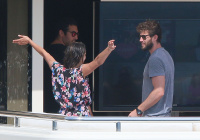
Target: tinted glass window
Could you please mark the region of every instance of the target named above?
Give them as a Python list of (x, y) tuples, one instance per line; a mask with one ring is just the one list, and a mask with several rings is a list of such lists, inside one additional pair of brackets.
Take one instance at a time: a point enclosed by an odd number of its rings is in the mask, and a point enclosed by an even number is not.
[(174, 98), (174, 109), (181, 107), (186, 107), (185, 110), (189, 107), (200, 107), (200, 13), (200, 3), (191, 2), (141, 2), (101, 2), (100, 5), (99, 32), (99, 45), (100, 47), (99, 52), (103, 50), (107, 45), (107, 41), (115, 38), (117, 47), (112, 53), (103, 65), (99, 68), (99, 72), (95, 74), (96, 91), (98, 98), (98, 104), (99, 110), (121, 111), (130, 110), (137, 106), (141, 103), (141, 98), (142, 80), (144, 67), (149, 56), (149, 52), (144, 52), (140, 49), (140, 45), (138, 35), (136, 31), (136, 27), (139, 23), (149, 19), (154, 19), (159, 21), (162, 29), (162, 38), (161, 45), (170, 53), (174, 60), (175, 65)]

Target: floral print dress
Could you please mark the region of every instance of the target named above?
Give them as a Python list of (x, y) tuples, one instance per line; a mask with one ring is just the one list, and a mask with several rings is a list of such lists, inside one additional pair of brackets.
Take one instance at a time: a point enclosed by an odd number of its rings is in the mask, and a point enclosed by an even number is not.
[(89, 108), (88, 108), (91, 103), (91, 99), (90, 95), (91, 93), (90, 88), (88, 82), (88, 80), (83, 77), (82, 69), (82, 65), (78, 68), (72, 68), (68, 69), (64, 67), (64, 66), (57, 62), (54, 62), (52, 66), (52, 84), (53, 92), (55, 100), (59, 103), (61, 108), (60, 107), (59, 113), (68, 116), (90, 116)]

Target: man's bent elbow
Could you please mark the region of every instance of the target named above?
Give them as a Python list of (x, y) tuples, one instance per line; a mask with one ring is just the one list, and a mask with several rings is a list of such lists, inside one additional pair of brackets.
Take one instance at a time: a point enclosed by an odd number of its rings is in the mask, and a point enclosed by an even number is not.
[(158, 93), (160, 97), (160, 98), (164, 96), (164, 90), (160, 90)]
[(157, 94), (161, 99), (164, 95), (164, 89), (160, 88), (158, 88), (157, 90)]

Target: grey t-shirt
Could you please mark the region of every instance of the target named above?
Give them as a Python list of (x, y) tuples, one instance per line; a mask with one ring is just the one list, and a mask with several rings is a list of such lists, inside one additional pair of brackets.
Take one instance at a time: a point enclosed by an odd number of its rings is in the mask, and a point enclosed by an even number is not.
[(142, 96), (142, 101), (144, 101), (149, 95), (152, 92), (153, 88), (152, 82), (151, 78), (157, 76), (165, 76), (165, 89), (164, 96), (160, 99), (158, 103), (157, 103), (153, 106), (144, 112), (143, 116), (170, 116), (171, 114), (173, 100), (174, 84), (174, 63), (172, 58), (168, 52), (163, 48), (159, 48), (153, 52), (149, 58), (149, 59), (145, 67), (143, 75), (143, 79)]

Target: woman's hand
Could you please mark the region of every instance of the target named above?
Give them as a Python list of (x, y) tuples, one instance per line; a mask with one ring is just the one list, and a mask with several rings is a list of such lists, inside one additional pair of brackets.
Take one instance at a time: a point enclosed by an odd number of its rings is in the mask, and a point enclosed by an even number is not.
[(29, 42), (31, 39), (27, 36), (22, 35), (18, 35), (18, 37), (21, 39), (17, 39), (13, 40), (13, 43), (15, 43), (19, 45), (25, 45), (29, 44)]
[(114, 41), (116, 40), (111, 40), (108, 42), (108, 46), (109, 50), (113, 51), (116, 47), (114, 44)]

